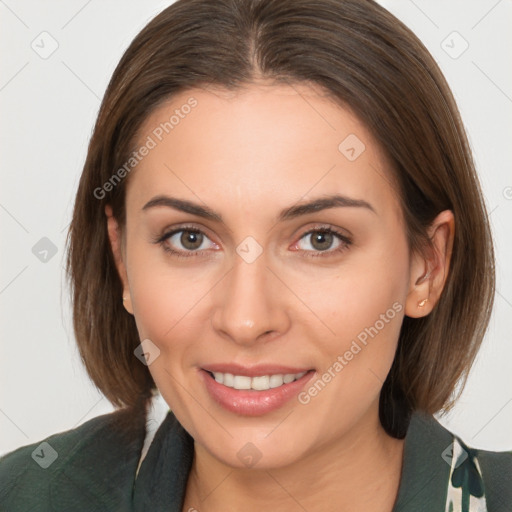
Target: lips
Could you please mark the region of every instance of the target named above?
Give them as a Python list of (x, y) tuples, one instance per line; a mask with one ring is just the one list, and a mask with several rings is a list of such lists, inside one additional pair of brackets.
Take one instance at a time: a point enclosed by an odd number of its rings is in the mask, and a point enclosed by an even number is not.
[(204, 384), (208, 393), (212, 399), (226, 410), (246, 416), (259, 416), (275, 410), (281, 407), (300, 392), (315, 373), (314, 369), (276, 365), (262, 365), (247, 367), (230, 364), (214, 364), (202, 367), (198, 373)]

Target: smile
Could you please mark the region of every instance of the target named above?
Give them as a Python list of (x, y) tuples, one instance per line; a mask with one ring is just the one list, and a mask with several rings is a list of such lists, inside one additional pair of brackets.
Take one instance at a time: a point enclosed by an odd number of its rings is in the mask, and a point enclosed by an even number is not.
[(317, 373), (313, 370), (296, 369), (280, 367), (249, 369), (240, 367), (230, 368), (234, 373), (228, 372), (227, 364), (222, 368), (200, 368), (198, 374), (202, 381), (211, 400), (227, 411), (245, 416), (260, 416), (281, 408), (299, 394), (310, 380)]

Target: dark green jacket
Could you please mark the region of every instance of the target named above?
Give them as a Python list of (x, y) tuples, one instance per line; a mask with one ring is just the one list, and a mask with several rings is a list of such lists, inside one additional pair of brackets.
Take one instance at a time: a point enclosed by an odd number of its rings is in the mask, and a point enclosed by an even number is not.
[[(193, 440), (170, 411), (157, 431), (136, 478), (136, 472), (145, 436), (145, 422), (135, 425), (123, 410), (94, 418), (75, 429), (48, 437), (42, 442), (20, 448), (0, 458), (0, 512), (41, 512), (45, 511), (86, 512), (116, 511), (181, 512), (187, 480), (193, 457)], [(486, 512), (512, 512), (512, 452), (490, 452), (469, 448), (440, 424), (434, 417), (416, 413), (412, 417), (405, 441), (403, 470), (398, 497), (393, 512), (412, 512), (479, 511), (484, 502)]]

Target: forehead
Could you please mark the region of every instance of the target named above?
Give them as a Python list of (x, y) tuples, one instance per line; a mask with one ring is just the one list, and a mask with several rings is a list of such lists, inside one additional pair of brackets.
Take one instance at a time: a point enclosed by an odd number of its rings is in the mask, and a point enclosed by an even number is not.
[(294, 202), (305, 196), (316, 196), (335, 192), (372, 201), (376, 206), (398, 208), (391, 176), (384, 155), (370, 133), (351, 111), (330, 99), (321, 89), (304, 84), (282, 85), (257, 84), (233, 91), (218, 89), (191, 89), (180, 93), (157, 108), (145, 121), (141, 127), (136, 148), (146, 144), (150, 149), (137, 165), (130, 178), (127, 201), (140, 205), (154, 195), (167, 193), (187, 198), (230, 198), (230, 205), (270, 209), (272, 204), (279, 208)]

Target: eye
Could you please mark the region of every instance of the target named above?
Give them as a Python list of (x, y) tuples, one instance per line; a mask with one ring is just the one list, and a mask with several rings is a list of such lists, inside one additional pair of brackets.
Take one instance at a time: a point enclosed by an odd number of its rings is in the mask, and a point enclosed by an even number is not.
[[(322, 227), (316, 227), (303, 235), (300, 240), (305, 240), (310, 239), (310, 243), (306, 244), (306, 248), (300, 246), (300, 241), (296, 245), (301, 250), (307, 253), (311, 253), (304, 256), (309, 257), (322, 257), (340, 253), (346, 250), (352, 243), (351, 239), (342, 233), (331, 227)], [(308, 245), (314, 249), (309, 251)], [(331, 249), (334, 243), (336, 248)]]
[[(153, 242), (161, 245), (166, 252), (170, 253), (179, 258), (182, 257), (193, 257), (201, 254), (209, 248), (205, 241), (210, 239), (200, 230), (198, 228), (186, 226), (183, 226), (178, 229), (168, 232), (154, 240)], [(217, 246), (213, 242), (212, 243), (216, 248)], [(178, 247), (178, 249), (172, 248), (174, 247)]]

